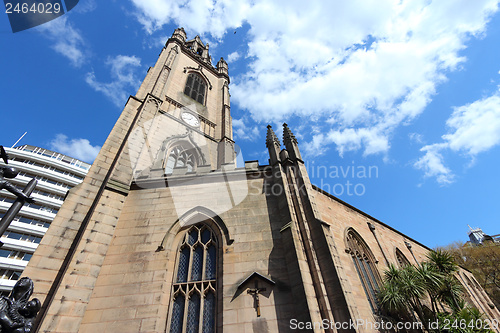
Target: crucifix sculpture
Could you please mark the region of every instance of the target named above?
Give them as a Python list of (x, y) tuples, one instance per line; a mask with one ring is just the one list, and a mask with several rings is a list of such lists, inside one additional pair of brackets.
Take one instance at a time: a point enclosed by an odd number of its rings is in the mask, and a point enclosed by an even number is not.
[[(261, 317), (260, 304), (260, 295), (267, 289), (259, 287), (259, 281), (265, 285), (271, 286), (271, 290), (275, 283), (271, 278), (261, 274), (257, 272), (253, 272), (239, 283), (238, 287), (238, 291), (237, 296), (241, 293), (246, 289), (248, 294), (253, 296), (254, 300), (254, 306), (257, 313), (257, 317)], [(255, 283), (253, 288), (246, 288), (247, 284), (249, 284), (253, 279)]]
[(260, 306), (259, 293), (263, 291), (266, 291), (266, 288), (259, 288), (258, 285), (258, 280), (255, 280), (255, 288), (249, 288), (247, 291), (247, 293), (252, 295), (254, 298), (254, 302), (256, 309), (257, 313), (257, 317), (260, 317), (261, 313), (260, 312)]

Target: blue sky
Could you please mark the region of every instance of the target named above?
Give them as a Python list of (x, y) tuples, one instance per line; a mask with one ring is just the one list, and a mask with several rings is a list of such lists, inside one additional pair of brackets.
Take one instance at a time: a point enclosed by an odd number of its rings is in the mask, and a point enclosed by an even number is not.
[(154, 64), (163, 45), (176, 27), (183, 25), (190, 39), (198, 34), (209, 44), (213, 61), (223, 57), (228, 60), (231, 79), (231, 107), (235, 139), (246, 159), (266, 164), (265, 129), (269, 122), (281, 137), (281, 123), (287, 122), (297, 137), (313, 183), (384, 222), (431, 247), (467, 240), (468, 225), (481, 228), (488, 234), (500, 234), (499, 221), (500, 178), (497, 174), (500, 157), (500, 17), (497, 0), (443, 0), (437, 1), (397, 0), (309, 1), (306, 7), (303, 1), (268, 0), (240, 1), (216, 0), (212, 1), (140, 0), (106, 1), (82, 0), (70, 13), (39, 27), (12, 34), (6, 14), (0, 19), (2, 116), (5, 128), (0, 134), (0, 145), (11, 146), (24, 132), (28, 132), (21, 142), (57, 150), (88, 161), (92, 161), (120, 113), (129, 95), (135, 93), (148, 68)]

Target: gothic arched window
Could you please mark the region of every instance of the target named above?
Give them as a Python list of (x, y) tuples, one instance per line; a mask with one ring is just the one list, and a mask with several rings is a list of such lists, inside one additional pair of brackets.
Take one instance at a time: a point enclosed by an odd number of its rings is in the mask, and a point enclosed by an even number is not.
[(398, 262), (399, 266), (400, 267), (409, 266), (410, 264), (409, 260), (406, 257), (397, 247), (396, 249), (396, 258)]
[(381, 281), (376, 267), (375, 266), (375, 259), (372, 253), (366, 244), (358, 234), (353, 229), (349, 229), (346, 236), (346, 242), (348, 251), (351, 255), (353, 262), (372, 309), (375, 312), (377, 308), (377, 298), (376, 294), (379, 289), (379, 286)]
[(188, 172), (194, 171), (196, 167), (196, 159), (193, 150), (188, 150), (181, 146), (174, 146), (170, 151), (166, 159), (165, 164), (165, 174), (171, 174), (174, 168), (181, 167), (186, 167)]
[(187, 78), (186, 85), (184, 90), (184, 94), (190, 97), (199, 103), (204, 104), (205, 98), (206, 85), (204, 80), (202, 79), (200, 75), (194, 73), (190, 73)]
[(216, 290), (218, 245), (216, 236), (210, 228), (202, 223), (189, 228), (183, 237), (178, 251), (176, 269), (174, 276), (169, 324), (170, 324), (169, 333), (190, 333), (195, 332), (212, 333), (216, 331), (216, 305), (217, 301)]

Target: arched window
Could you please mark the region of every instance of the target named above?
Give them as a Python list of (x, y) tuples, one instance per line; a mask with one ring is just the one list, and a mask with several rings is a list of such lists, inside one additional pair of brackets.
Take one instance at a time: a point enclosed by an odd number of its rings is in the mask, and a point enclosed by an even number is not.
[(366, 244), (359, 235), (359, 234), (352, 229), (349, 229), (347, 233), (346, 240), (347, 248), (352, 257), (355, 268), (362, 283), (363, 288), (366, 294), (373, 312), (376, 312), (377, 306), (377, 300), (376, 295), (381, 281), (376, 267), (375, 266), (375, 259), (372, 253)]
[(181, 167), (186, 167), (188, 172), (194, 171), (197, 165), (195, 156), (193, 150), (188, 150), (181, 146), (174, 146), (170, 151), (164, 165), (166, 174), (171, 174), (174, 168)]
[(410, 264), (409, 260), (406, 257), (397, 247), (396, 249), (396, 258), (398, 262), (399, 266), (400, 267), (409, 266)]
[(190, 73), (187, 79), (184, 94), (190, 97), (199, 103), (204, 104), (205, 98), (206, 85), (203, 79), (199, 75), (194, 73)]
[(217, 261), (218, 244), (216, 236), (209, 227), (203, 224), (198, 224), (191, 227), (184, 235), (178, 252), (176, 270), (174, 277), (169, 324), (169, 333), (189, 333), (196, 332), (211, 333), (216, 331), (216, 307), (217, 299), (216, 295)]

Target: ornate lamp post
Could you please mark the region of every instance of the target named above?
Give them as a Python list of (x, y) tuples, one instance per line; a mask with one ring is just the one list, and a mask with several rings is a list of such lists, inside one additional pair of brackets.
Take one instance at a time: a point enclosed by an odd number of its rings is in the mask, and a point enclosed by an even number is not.
[[(33, 291), (33, 283), (31, 279), (27, 277), (22, 277), (16, 284), (8, 297), (0, 296), (0, 332), (11, 333), (28, 333), (31, 329), (36, 316), (41, 307), (41, 303), (37, 298), (29, 299)], [(16, 200), (2, 218), (0, 222), (0, 235), (1, 237), (25, 202), (34, 203), (33, 199), (29, 197), (36, 186), (37, 181), (32, 178), (23, 191), (20, 190), (12, 184), (7, 179), (11, 179), (16, 177), (19, 172), (17, 169), (8, 166), (8, 157), (3, 146), (0, 146), (0, 156), (6, 166), (0, 166), (0, 190), (5, 189), (17, 196)], [(0, 248), (4, 245), (0, 242)]]

